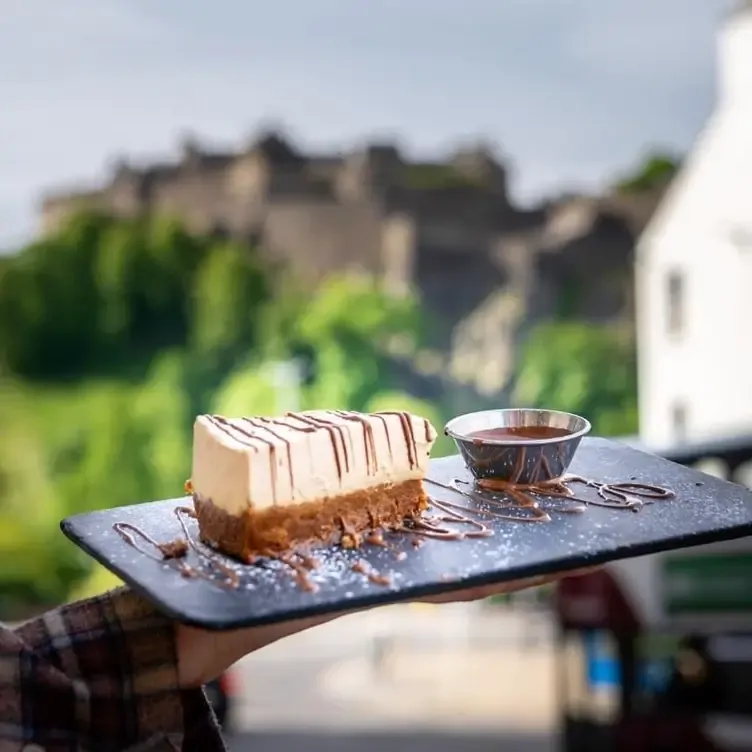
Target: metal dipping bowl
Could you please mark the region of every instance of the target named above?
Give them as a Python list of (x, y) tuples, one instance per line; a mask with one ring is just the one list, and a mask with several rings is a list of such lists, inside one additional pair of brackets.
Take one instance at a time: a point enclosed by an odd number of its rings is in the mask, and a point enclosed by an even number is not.
[[(454, 440), (467, 467), (476, 479), (490, 479), (525, 485), (533, 485), (552, 480), (566, 474), (577, 449), (583, 437), (591, 431), (591, 425), (586, 419), (576, 415), (558, 411), (539, 409), (498, 409), (465, 414), (454, 418), (446, 425), (444, 432)], [(553, 438), (533, 439), (474, 439), (472, 435), (476, 432), (490, 429), (527, 426), (534, 427), (549, 427), (567, 430), (567, 435)]]

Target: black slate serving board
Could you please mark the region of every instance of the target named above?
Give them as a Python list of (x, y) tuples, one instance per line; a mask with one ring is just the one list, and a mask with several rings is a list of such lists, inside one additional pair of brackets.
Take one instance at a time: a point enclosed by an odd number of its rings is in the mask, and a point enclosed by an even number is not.
[[(591, 437), (582, 442), (570, 471), (601, 482), (636, 481), (667, 486), (676, 492), (675, 498), (646, 505), (640, 512), (591, 506), (581, 515), (553, 513), (551, 522), (526, 524), (489, 518), (493, 537), (448, 541), (426, 539), (417, 550), (408, 535), (387, 536), (390, 549), (365, 544), (358, 552), (332, 548), (314, 552), (319, 565), (310, 579), (318, 586), (318, 592), (307, 592), (298, 585), (285, 565), (272, 561), (268, 567), (240, 565), (228, 560), (241, 574), (241, 586), (233, 591), (202, 579), (186, 579), (166, 564), (153, 560), (126, 544), (111, 526), (120, 520), (138, 525), (161, 543), (183, 536), (173, 508), (190, 504), (190, 498), (153, 502), (70, 517), (60, 524), (66, 536), (172, 617), (189, 624), (215, 630), (277, 622), (362, 606), (383, 604), (463, 588), (595, 565), (609, 561), (752, 535), (752, 491), (611, 441)], [(429, 476), (445, 483), (456, 477), (470, 478), (458, 456), (432, 461)], [(375, 584), (350, 567), (363, 558), (377, 571), (392, 578), (392, 585)], [(469, 503), (442, 489), (429, 485), (429, 492), (437, 498)], [(198, 557), (191, 551), (187, 562), (197, 566)], [(398, 561), (400, 550), (407, 555)], [(188, 523), (195, 532), (195, 520)]]

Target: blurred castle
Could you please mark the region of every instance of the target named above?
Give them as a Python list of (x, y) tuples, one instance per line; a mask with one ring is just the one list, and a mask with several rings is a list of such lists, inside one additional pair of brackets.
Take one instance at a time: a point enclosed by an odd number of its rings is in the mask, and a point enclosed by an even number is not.
[(410, 287), (418, 291), (433, 324), (433, 350), (417, 363), (419, 370), (489, 396), (500, 394), (510, 379), (515, 345), (535, 321), (561, 313), (593, 320), (610, 320), (631, 313), (633, 251), (636, 240), (659, 202), (660, 192), (564, 198), (528, 210), (515, 206), (509, 196), (507, 170), (485, 146), (461, 148), (443, 162), (409, 162), (393, 144), (373, 144), (349, 154), (304, 155), (278, 132), (266, 132), (235, 153), (211, 153), (192, 140), (184, 141), (179, 161), (137, 168), (123, 161), (116, 165), (109, 183), (97, 191), (52, 194), (43, 201), (43, 228), (49, 232), (74, 211), (91, 208), (122, 216), (152, 213), (177, 216), (193, 231), (238, 237), (256, 243), (270, 258), (286, 262), (299, 273), (315, 278), (332, 272), (359, 271), (379, 276), (395, 293)]

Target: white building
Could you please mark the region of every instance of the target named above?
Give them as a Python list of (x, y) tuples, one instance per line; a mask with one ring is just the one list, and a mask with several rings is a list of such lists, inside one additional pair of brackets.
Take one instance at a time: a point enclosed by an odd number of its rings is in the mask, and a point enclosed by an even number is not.
[[(715, 109), (637, 247), (636, 296), (639, 373), (640, 445), (659, 451), (681, 443), (752, 435), (752, 0), (746, 0), (725, 20), (718, 36), (718, 90)], [(677, 581), (664, 571), (665, 555), (654, 555), (612, 564), (610, 569), (646, 624), (677, 624), (676, 619), (668, 616), (665, 603), (670, 590), (688, 583)], [(752, 538), (691, 549), (687, 556), (692, 559), (708, 554), (751, 553)], [(708, 618), (712, 629), (721, 629), (721, 618), (715, 612)], [(703, 463), (702, 470), (722, 474), (723, 468)], [(740, 618), (744, 629), (749, 632), (750, 616), (745, 613)], [(690, 620), (696, 626), (704, 620), (693, 615)], [(733, 614), (724, 624), (738, 625)]]
[(714, 111), (641, 241), (637, 253), (636, 284), (641, 440), (651, 448), (663, 449), (685, 440), (696, 441), (752, 433), (752, 2), (747, 0), (725, 20), (719, 35), (718, 95)]

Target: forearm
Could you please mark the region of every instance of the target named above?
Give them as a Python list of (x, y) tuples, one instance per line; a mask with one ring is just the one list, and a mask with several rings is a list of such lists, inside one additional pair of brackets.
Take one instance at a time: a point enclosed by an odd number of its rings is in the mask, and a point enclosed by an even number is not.
[(0, 708), (5, 703), (16, 709), (12, 716), (4, 717), (0, 739), (38, 743), (55, 735), (62, 747), (66, 744), (96, 748), (128, 749), (136, 744), (145, 749), (162, 749), (169, 739), (199, 738), (207, 751), (224, 747), (212, 745), (212, 735), (219, 739), (211, 711), (201, 690), (185, 691), (180, 687), (174, 624), (125, 588), (103, 596), (56, 609), (11, 631), (3, 629), (0, 647), (0, 674), (17, 677), (15, 686), (0, 686)]
[(181, 687), (190, 688), (202, 685), (216, 678), (234, 663), (244, 656), (276, 642), (284, 638), (332, 621), (342, 616), (343, 612), (247, 629), (217, 632), (203, 630), (183, 625), (177, 625), (178, 680)]

